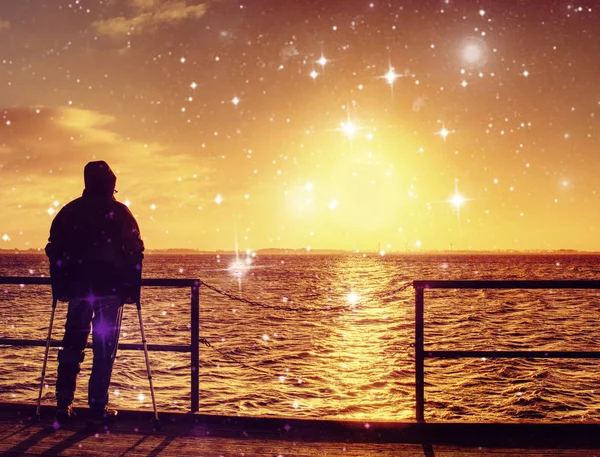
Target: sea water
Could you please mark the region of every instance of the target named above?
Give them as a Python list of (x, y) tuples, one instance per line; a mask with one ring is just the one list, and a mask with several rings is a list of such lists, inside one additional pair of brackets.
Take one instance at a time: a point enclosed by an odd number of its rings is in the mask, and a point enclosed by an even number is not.
[[(229, 297), (202, 286), (200, 290), (200, 336), (211, 344), (200, 346), (200, 412), (212, 414), (412, 421), (415, 417), (414, 290), (409, 285), (414, 279), (597, 279), (600, 255), (539, 255), (300, 255), (258, 256), (248, 259), (225, 255), (158, 255), (149, 253), (144, 261), (144, 278), (196, 278), (236, 298)], [(425, 419), (451, 421), (596, 421), (600, 419), (600, 361), (591, 359), (427, 359), (425, 363)], [(425, 294), (425, 350), (536, 350), (599, 351), (600, 296), (596, 290), (428, 290)], [(51, 311), (50, 286), (30, 285), (0, 285), (0, 338), (46, 339)], [(147, 287), (142, 290), (142, 309), (147, 341), (153, 344), (190, 344), (190, 289)], [(37, 399), (44, 347), (0, 347), (0, 401), (35, 403)], [(150, 358), (158, 409), (184, 412), (190, 409), (190, 354), (151, 351)], [(120, 350), (116, 359), (110, 390), (110, 405), (117, 408), (152, 409), (143, 352)], [(48, 265), (43, 254), (0, 254), (0, 276), (48, 276)], [(120, 342), (141, 343), (137, 309), (132, 304), (125, 308)], [(57, 348), (51, 348), (43, 394), (43, 404), (54, 404)], [(92, 353), (87, 349), (76, 395), (75, 406), (85, 406)], [(66, 303), (58, 303), (52, 339), (61, 340), (65, 318)]]

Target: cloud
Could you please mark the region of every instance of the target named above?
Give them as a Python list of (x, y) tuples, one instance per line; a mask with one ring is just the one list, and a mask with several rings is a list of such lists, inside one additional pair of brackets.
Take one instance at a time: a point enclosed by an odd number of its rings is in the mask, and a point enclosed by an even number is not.
[[(124, 136), (111, 129), (115, 121), (114, 117), (94, 111), (74, 108), (36, 107), (30, 108), (12, 108), (0, 111), (7, 122), (0, 123), (0, 170), (6, 184), (21, 182), (24, 178), (29, 182), (43, 182), (48, 192), (53, 194), (65, 187), (63, 180), (82, 183), (82, 171), (85, 164), (93, 160), (106, 160), (115, 171), (122, 170), (125, 187), (135, 187), (138, 195), (155, 195), (157, 189), (166, 188), (171, 190), (180, 177), (188, 177), (192, 172), (202, 177), (210, 176), (213, 172), (210, 159), (200, 160), (196, 157), (176, 152), (157, 143), (143, 143)], [(194, 189), (199, 189), (211, 182), (207, 179), (193, 183)]]
[(0, 20), (0, 32), (4, 30), (10, 30), (11, 26), (10, 22), (5, 20)]
[(113, 117), (92, 111), (67, 108), (21, 107), (7, 109), (2, 112), (6, 122), (0, 125), (0, 136), (4, 152), (0, 154), (0, 168), (7, 170), (33, 171), (35, 173), (47, 173), (51, 170), (62, 169), (72, 163), (65, 154), (70, 153), (80, 156), (88, 149), (99, 151), (118, 142), (119, 135), (102, 127), (114, 121)]
[(58, 209), (67, 202), (81, 195), (84, 186), (83, 169), (87, 161), (106, 160), (117, 175), (118, 201), (131, 201), (131, 210), (144, 221), (144, 232), (159, 242), (165, 239), (165, 229), (179, 236), (183, 240), (185, 236), (193, 237), (196, 218), (203, 214), (198, 208), (214, 198), (215, 160), (184, 153), (182, 144), (166, 146), (159, 143), (145, 143), (122, 135), (116, 129), (119, 125), (113, 116), (90, 110), (61, 107), (22, 107), (0, 110), (0, 174), (2, 181), (0, 188), (0, 199), (3, 203), (3, 232), (8, 233), (18, 247), (43, 246), (52, 215), (49, 210)]
[(133, 9), (134, 13), (131, 17), (120, 16), (93, 22), (93, 26), (100, 35), (116, 37), (126, 36), (127, 34), (138, 35), (158, 30), (162, 25), (170, 25), (185, 20), (199, 18), (206, 14), (207, 4), (189, 5), (182, 1), (160, 0), (130, 0), (130, 5)]

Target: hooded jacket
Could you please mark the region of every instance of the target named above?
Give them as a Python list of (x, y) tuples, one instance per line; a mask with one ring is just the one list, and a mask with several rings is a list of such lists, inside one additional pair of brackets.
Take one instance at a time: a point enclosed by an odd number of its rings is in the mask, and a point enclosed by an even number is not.
[(52, 222), (46, 253), (50, 262), (50, 270), (54, 297), (62, 301), (90, 296), (120, 295), (129, 302), (135, 302), (139, 297), (139, 292), (144, 246), (136, 220), (125, 205), (115, 200), (114, 196), (116, 177), (105, 161), (88, 162), (84, 170), (85, 188), (81, 197), (70, 202), (61, 209)]

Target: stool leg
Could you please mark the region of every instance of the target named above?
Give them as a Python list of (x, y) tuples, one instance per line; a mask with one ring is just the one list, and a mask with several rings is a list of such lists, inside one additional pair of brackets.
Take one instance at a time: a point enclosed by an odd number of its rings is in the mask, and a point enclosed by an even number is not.
[(143, 347), (145, 359), (146, 366), (150, 389), (153, 407), (154, 413), (154, 429), (160, 429), (160, 423), (157, 410), (151, 372), (150, 367), (148, 354), (147, 345), (141, 311), (141, 304), (139, 298), (136, 304), (138, 312), (139, 321)]
[(41, 398), (43, 390), (46, 371), (47, 362), (49, 351), (54, 318), (57, 304), (57, 299), (53, 296), (52, 308), (49, 326), (46, 342), (45, 352), (43, 364), (42, 368), (41, 379), (38, 397), (37, 402), (36, 415), (36, 419), (39, 420), (41, 415), (40, 413), (41, 405)]

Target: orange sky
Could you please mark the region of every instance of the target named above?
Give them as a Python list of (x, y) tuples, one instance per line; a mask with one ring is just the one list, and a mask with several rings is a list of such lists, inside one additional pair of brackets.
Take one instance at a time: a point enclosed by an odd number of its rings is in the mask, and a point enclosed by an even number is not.
[[(28, 0), (0, 3), (0, 198), (3, 208), (0, 224), (0, 249), (44, 247), (54, 212), (83, 191), (83, 167), (89, 160), (106, 160), (117, 174), (117, 199), (127, 203), (138, 220), (147, 248), (235, 249), (286, 248), (322, 248), (400, 251), (463, 249), (600, 249), (600, 213), (597, 209), (598, 127), (598, 12), (559, 3), (545, 11), (522, 2), (410, 1), (399, 5), (376, 2), (279, 1), (228, 1), (123, 0), (64, 2)], [(457, 194), (464, 200), (460, 206), (449, 201)]]

